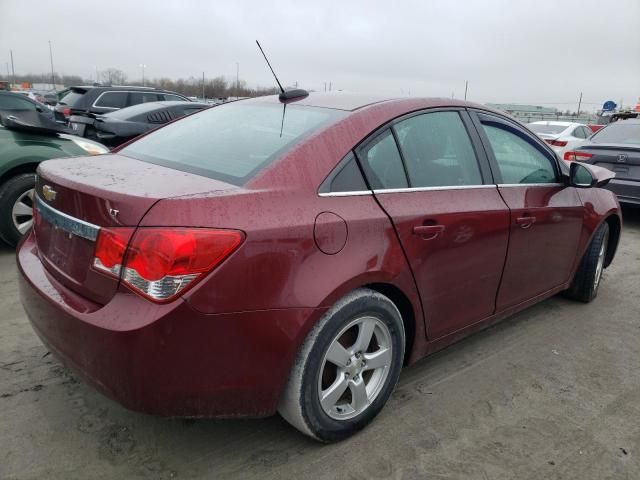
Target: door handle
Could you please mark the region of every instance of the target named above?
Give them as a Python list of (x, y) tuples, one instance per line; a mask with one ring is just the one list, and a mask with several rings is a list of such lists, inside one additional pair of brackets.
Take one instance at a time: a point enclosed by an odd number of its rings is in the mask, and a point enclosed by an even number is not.
[(521, 228), (526, 229), (530, 228), (536, 221), (536, 217), (532, 216), (522, 216), (524, 217), (520, 217), (516, 218), (516, 224), (520, 226)]
[(439, 234), (445, 230), (445, 226), (441, 225), (419, 225), (413, 227), (413, 234), (421, 236), (423, 240), (430, 240), (436, 238)]

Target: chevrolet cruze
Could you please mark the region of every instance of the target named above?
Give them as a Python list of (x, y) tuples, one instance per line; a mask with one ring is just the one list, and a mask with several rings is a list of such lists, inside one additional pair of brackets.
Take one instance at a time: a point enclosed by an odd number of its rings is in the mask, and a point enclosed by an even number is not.
[(130, 409), (168, 416), (265, 416), (278, 412), (300, 431), (324, 442), (343, 439), (364, 427), (382, 409), (394, 389), (402, 367), (560, 291), (585, 303), (596, 297), (603, 270), (612, 262), (621, 232), (621, 214), (614, 193), (601, 188), (615, 175), (611, 171), (578, 162), (560, 162), (551, 149), (520, 123), (482, 106), (448, 99), (378, 99), (337, 93), (258, 98), (221, 105), (174, 122), (102, 158), (45, 161), (38, 167), (33, 228), (17, 249), (22, 302), (35, 331), (59, 359), (98, 389)]

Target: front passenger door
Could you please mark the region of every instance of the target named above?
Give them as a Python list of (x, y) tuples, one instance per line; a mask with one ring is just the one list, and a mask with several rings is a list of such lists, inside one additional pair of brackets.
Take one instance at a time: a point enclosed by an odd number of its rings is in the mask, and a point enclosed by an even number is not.
[(500, 193), (510, 210), (511, 221), (509, 247), (502, 281), (497, 299), (497, 311), (502, 310), (531, 299), (569, 281), (573, 268), (582, 227), (583, 207), (575, 188), (564, 186), (556, 157), (535, 138), (517, 124), (501, 117), (478, 112), (474, 114)]

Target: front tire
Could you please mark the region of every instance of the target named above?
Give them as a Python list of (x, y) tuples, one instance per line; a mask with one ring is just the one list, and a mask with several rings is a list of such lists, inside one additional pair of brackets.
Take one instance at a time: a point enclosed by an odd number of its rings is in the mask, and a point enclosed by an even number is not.
[(404, 327), (400, 313), (391, 300), (376, 291), (362, 288), (349, 294), (335, 304), (322, 318), (307, 336), (297, 356), (278, 408), (279, 413), (291, 424), (302, 432), (320, 441), (329, 442), (341, 440), (364, 428), (382, 409), (394, 389), (399, 377), (404, 357), (405, 337)]
[(35, 174), (20, 174), (6, 181), (0, 188), (0, 237), (11, 246), (15, 246), (22, 237), (31, 227), (33, 223), (33, 215), (32, 210), (34, 198), (35, 178)]
[(566, 296), (572, 299), (587, 303), (591, 301), (596, 297), (602, 276), (609, 238), (609, 227), (607, 222), (603, 222), (594, 235), (583, 257), (570, 287), (565, 293)]

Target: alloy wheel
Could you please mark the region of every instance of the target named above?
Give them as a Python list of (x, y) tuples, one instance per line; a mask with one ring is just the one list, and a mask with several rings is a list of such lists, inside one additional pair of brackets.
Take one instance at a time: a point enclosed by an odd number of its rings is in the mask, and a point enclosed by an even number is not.
[(318, 391), (321, 407), (328, 416), (336, 420), (345, 420), (359, 415), (369, 407), (381, 391), (388, 377), (393, 357), (391, 335), (387, 326), (381, 319), (371, 316), (363, 316), (353, 320), (338, 333), (330, 344), (321, 363), (321, 368), (318, 381)]
[(32, 188), (22, 193), (16, 200), (12, 208), (12, 218), (14, 226), (21, 234), (25, 234), (30, 229), (33, 224), (33, 215), (34, 193), (35, 190)]

